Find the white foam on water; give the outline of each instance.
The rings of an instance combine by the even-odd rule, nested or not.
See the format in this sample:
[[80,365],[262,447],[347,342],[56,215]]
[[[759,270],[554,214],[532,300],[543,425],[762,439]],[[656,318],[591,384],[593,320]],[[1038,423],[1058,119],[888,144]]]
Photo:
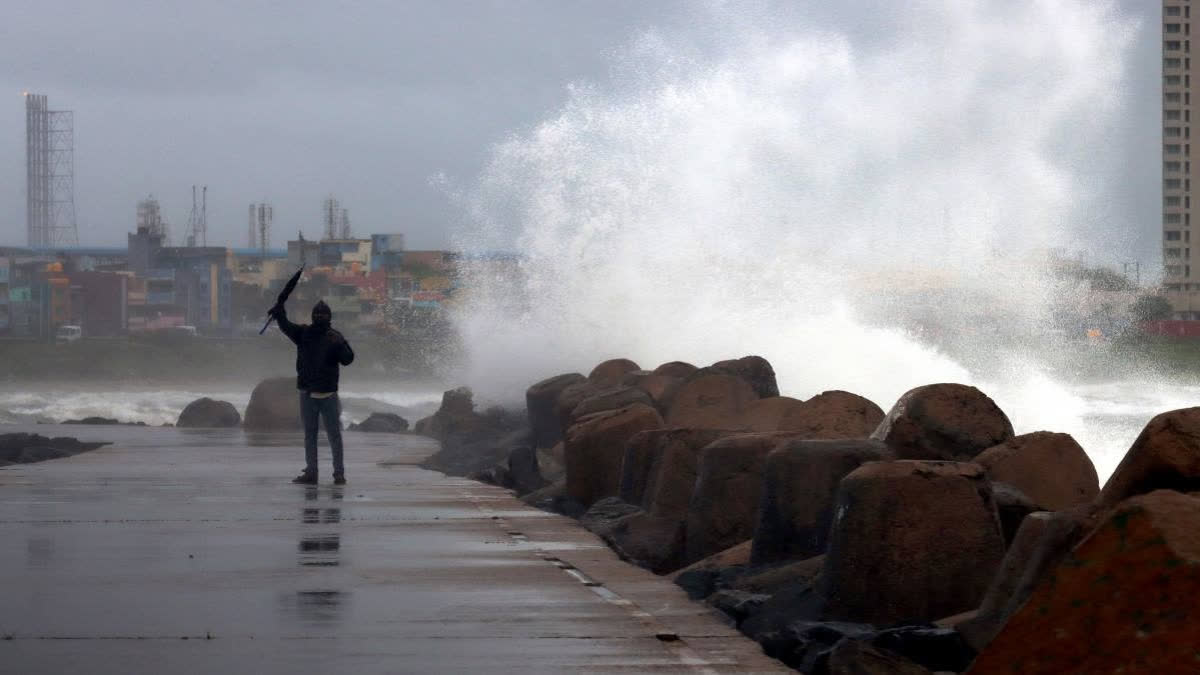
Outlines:
[[884,35],[856,36],[835,24],[772,26],[769,12],[737,11],[719,2],[683,30],[648,33],[614,56],[614,86],[575,85],[562,109],[531,130],[498,143],[480,180],[461,194],[471,220],[456,242],[467,251],[514,248],[524,256],[520,282],[468,281],[473,291],[455,314],[468,353],[457,376],[488,398],[517,398],[531,382],[553,374],[588,369],[606,357],[630,357],[647,368],[676,358],[700,364],[747,354],[761,354],[775,366],[782,393],[803,398],[833,388],[868,395],[885,408],[910,387],[943,380],[978,384],[1006,409],[1020,432],[1044,428],[1076,433],[1103,467],[1130,442],[1090,431],[1094,408],[1087,396],[1048,372],[1037,352],[1060,338],[1049,329],[1056,302],[1070,305],[1078,288],[1047,276],[1046,250],[1076,244],[1102,193],[1106,167],[1120,160],[1106,154],[1105,136],[1120,113],[1124,55],[1136,26],[1120,17],[1111,3],[1079,0],[945,0],[906,4]]

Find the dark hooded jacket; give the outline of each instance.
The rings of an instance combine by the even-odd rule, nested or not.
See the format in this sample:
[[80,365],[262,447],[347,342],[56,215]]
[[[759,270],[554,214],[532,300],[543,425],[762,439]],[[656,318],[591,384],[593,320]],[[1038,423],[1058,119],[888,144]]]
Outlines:
[[283,306],[277,306],[272,312],[281,330],[297,347],[297,386],[299,390],[325,393],[338,391],[339,365],[350,365],[354,359],[354,352],[343,336],[331,327],[330,320],[317,320],[318,309],[324,309],[324,313],[331,318],[331,313],[323,301],[313,309],[314,324],[296,324],[289,321]]

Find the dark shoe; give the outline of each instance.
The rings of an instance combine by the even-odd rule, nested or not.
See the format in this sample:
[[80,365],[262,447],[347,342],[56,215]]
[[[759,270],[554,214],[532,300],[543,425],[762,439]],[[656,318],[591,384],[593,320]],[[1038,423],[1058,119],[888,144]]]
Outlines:
[[318,480],[317,474],[313,473],[304,472],[292,480],[293,483],[300,484],[314,485],[317,484]]
[[346,480],[344,475],[339,474],[335,474],[333,480],[333,485],[346,485]]

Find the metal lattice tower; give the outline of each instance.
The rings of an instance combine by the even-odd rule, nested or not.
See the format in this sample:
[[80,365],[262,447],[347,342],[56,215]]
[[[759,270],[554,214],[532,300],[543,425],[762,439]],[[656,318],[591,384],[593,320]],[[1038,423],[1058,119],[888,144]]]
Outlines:
[[206,216],[207,186],[202,186],[201,199],[197,202],[197,190],[195,185],[192,185],[192,207],[187,228],[186,245],[190,247],[199,246],[207,246],[206,237]]
[[339,219],[340,229],[340,237],[343,239],[350,239],[352,235],[350,222],[348,214],[348,209],[340,209]]
[[342,210],[338,200],[330,195],[324,202],[323,209],[324,239],[329,240],[338,238],[341,221],[341,214]]
[[147,199],[137,202],[136,229],[146,229],[151,234],[161,236],[164,245],[169,245],[170,235],[169,226],[166,220],[162,218],[160,204],[152,195],[148,195]]
[[27,169],[27,225],[28,245],[32,247],[77,246],[78,238],[73,190],[73,111],[48,111],[46,96],[26,93]]
[[255,247],[255,240],[257,236],[257,242],[261,257],[265,259],[269,245],[271,225],[273,221],[273,210],[272,205],[265,203],[251,204],[249,208],[250,242],[251,247]]

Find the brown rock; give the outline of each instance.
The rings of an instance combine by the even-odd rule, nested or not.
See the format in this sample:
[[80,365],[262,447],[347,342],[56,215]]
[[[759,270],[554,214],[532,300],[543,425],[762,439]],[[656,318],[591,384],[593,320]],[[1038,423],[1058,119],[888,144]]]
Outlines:
[[751,384],[758,397],[763,398],[779,396],[779,391],[773,367],[766,359],[760,356],[746,356],[739,359],[721,361],[713,364],[709,369],[715,372],[721,372],[741,377]]
[[974,460],[986,469],[991,479],[1013,485],[1046,510],[1061,510],[1092,501],[1099,492],[1097,473],[1091,460],[1075,440],[1068,434],[1041,431],[1017,436],[978,455]]
[[780,422],[779,430],[803,431],[808,439],[868,439],[884,418],[884,412],[870,400],[849,392],[835,390],[824,392],[804,402],[802,406],[789,412]]
[[1001,409],[986,394],[973,387],[952,382],[918,387],[904,394],[870,437],[886,442],[898,458],[961,461],[970,460],[984,450],[1008,441],[1014,434],[1011,423]]
[[687,511],[686,550],[685,561],[689,563],[706,557],[751,537],[757,520],[757,511],[762,491],[762,474],[767,454],[783,441],[794,436],[784,433],[753,433],[733,435],[717,440],[701,451],[694,491]]
[[988,644],[1011,615],[1024,604],[1035,587],[1069,552],[1096,523],[1093,512],[1085,507],[1068,511],[1031,513],[1023,520],[974,617],[962,621],[957,628],[971,646],[978,651]]
[[1128,498],[1160,489],[1168,489],[1184,492],[1200,490],[1200,406],[1166,412],[1156,416],[1148,423],[1102,489],[1097,501],[1101,507],[1111,507]]
[[620,487],[621,467],[627,442],[639,431],[662,427],[662,419],[653,408],[644,404],[635,404],[623,409],[599,413],[582,419],[568,430],[564,443],[564,454],[566,473],[566,495],[587,507],[600,498],[617,495]]
[[1004,543],[984,470],[977,464],[927,461],[893,461],[866,463],[843,479],[839,492],[827,556],[818,592],[826,599],[825,618],[865,622],[883,626],[922,623],[976,608],[1004,554]]
[[587,377],[589,381],[603,388],[619,385],[625,373],[641,370],[640,366],[634,361],[627,359],[619,358],[605,361],[596,366]]
[[611,525],[602,535],[605,540],[622,559],[660,574],[669,573],[681,567],[684,541],[684,522],[682,518],[657,516],[641,511],[622,518]]
[[666,419],[667,425],[673,427],[746,429],[741,416],[747,405],[759,397],[745,380],[736,376],[722,374],[706,373],[683,383],[672,394]]
[[772,594],[786,585],[799,583],[810,584],[816,580],[820,573],[826,556],[821,555],[781,565],[769,567],[758,571],[752,571],[738,577],[731,585],[733,589],[756,593]]
[[749,565],[750,554],[752,543],[749,539],[690,564],[674,574],[675,578],[686,572],[704,570],[718,570]]
[[752,565],[770,564],[786,560],[816,556],[825,552],[839,484],[844,477],[866,462],[890,459],[891,455],[882,442],[870,440],[796,440],[784,442],[767,456],[762,497],[754,538]]
[[1047,510],[1037,504],[1024,493],[1014,486],[1003,482],[991,481],[993,500],[996,505],[1006,545],[1011,544],[1023,521],[1030,514]]
[[587,380],[565,386],[560,392],[554,404],[554,413],[560,426],[561,433],[565,436],[567,430],[573,423],[573,412],[584,400],[604,390],[605,388]]
[[678,378],[687,378],[699,369],[692,364],[680,361],[672,361],[659,366],[652,371],[655,374]]
[[541,381],[528,388],[526,392],[526,404],[533,442],[537,448],[550,448],[561,440],[563,429],[555,408],[559,396],[566,387],[587,380],[581,373],[570,373],[555,376]]
[[970,672],[981,675],[992,673],[1180,673],[1197,671],[1197,647],[1200,643],[1200,541],[1200,499],[1161,489],[1123,502],[1047,576],[976,660]]
[[749,402],[740,416],[740,427],[752,431],[777,431],[784,428],[784,420],[799,413],[805,405],[803,401],[789,397],[779,396],[759,399]]
[[843,639],[836,644],[829,653],[824,672],[828,675],[932,675],[932,671],[897,654],[874,646],[861,640],[853,639]]
[[624,386],[631,386],[640,389],[650,396],[656,406],[660,411],[664,411],[666,398],[681,382],[681,378],[644,371],[633,371],[626,374],[621,381]]
[[296,377],[280,377],[267,379],[260,382],[253,391],[244,416],[243,427],[251,431],[299,431],[303,429],[299,409],[299,393],[296,387]]
[[686,513],[694,487],[701,450],[714,441],[737,432],[729,430],[709,429],[657,429],[642,432],[633,437],[627,445],[623,464],[620,496],[627,502],[637,504],[656,515],[683,517]]
[[627,386],[617,386],[604,389],[595,393],[582,401],[571,413],[568,419],[568,427],[584,416],[601,412],[623,408],[636,403],[640,403],[654,407],[654,401],[646,392],[639,388]]

